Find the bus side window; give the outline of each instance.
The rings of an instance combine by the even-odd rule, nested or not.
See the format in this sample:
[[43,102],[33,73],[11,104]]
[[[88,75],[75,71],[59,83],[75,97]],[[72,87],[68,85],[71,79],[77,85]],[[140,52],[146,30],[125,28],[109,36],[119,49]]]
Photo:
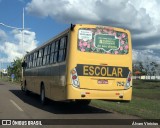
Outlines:
[[55,51],[56,53],[59,49],[59,40],[57,40],[55,46]]
[[58,58],[58,54],[59,46],[59,41],[58,39],[55,43],[55,47],[54,56],[53,63],[56,63]]
[[39,58],[39,51],[37,51],[37,55],[35,56],[37,56],[36,61],[36,66],[39,66],[38,60],[39,60],[38,56]]
[[43,56],[43,65],[47,64],[46,63],[46,56]]
[[51,52],[51,43],[48,47],[47,55],[48,54],[52,53]]
[[42,65],[45,65],[46,63],[46,58],[48,47],[47,45],[43,50],[44,50],[43,59]]
[[30,68],[34,67],[33,66],[33,54],[31,54],[30,57]]
[[60,49],[63,49],[65,46],[65,37],[63,37],[62,39],[61,37],[60,44]]
[[51,46],[51,50],[49,51],[51,51],[50,56],[50,62],[48,63],[52,64],[54,60],[54,56],[55,46],[55,42],[52,42]]
[[41,52],[40,49],[38,53],[37,66],[40,66],[40,58]]
[[48,54],[46,57],[46,64],[49,64],[50,55]]
[[58,52],[55,52],[54,54],[54,58],[53,63],[56,63],[57,61]]
[[51,45],[48,45],[47,55],[46,60],[46,64],[49,64],[50,56],[51,49]]
[[65,43],[64,50],[64,60],[66,59],[67,51],[66,53],[67,49],[67,45],[68,43],[67,40],[68,42],[68,37],[66,35],[65,39]]
[[63,50],[59,50],[58,62],[62,62],[63,60],[64,55],[64,51]]
[[53,62],[54,57],[53,59],[54,56],[54,53],[51,53],[50,56],[50,64],[54,63]]
[[42,66],[42,56],[39,60],[39,65]]
[[37,67],[37,64],[38,52],[36,52],[35,57],[35,67]]
[[33,67],[35,67],[35,59],[36,53],[34,53],[33,56]]
[[66,36],[62,38],[61,39],[60,44],[60,48],[58,58],[58,62],[60,62],[65,61],[66,55],[67,41],[67,37]]
[[53,42],[51,46],[51,52],[52,54],[55,50],[55,42]]
[[26,67],[24,68],[28,69],[28,56],[25,57]]
[[40,49],[39,51],[38,62],[39,64],[37,65],[41,66],[42,64],[42,59],[43,53],[43,49]]
[[34,67],[35,63],[35,60],[33,59],[32,67]]
[[47,45],[44,49],[44,56],[47,55],[48,51],[48,47]]
[[30,69],[30,54],[28,57],[28,66]]
[[37,68],[39,65],[39,57],[37,60]]
[[33,67],[36,67],[37,65],[37,53],[36,51],[33,55]]

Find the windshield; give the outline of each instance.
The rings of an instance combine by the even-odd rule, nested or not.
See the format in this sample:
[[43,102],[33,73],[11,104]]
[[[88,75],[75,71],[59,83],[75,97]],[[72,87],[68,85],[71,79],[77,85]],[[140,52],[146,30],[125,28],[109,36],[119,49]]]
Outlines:
[[83,28],[79,29],[78,34],[78,50],[82,52],[91,52],[105,54],[128,54],[129,50],[128,41],[128,35],[126,33],[118,31],[116,31],[110,28],[101,26],[103,27],[91,28]]

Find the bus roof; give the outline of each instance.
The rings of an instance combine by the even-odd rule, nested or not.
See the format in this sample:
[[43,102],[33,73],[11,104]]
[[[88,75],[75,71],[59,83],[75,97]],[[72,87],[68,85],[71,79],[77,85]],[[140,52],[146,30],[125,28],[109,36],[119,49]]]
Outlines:
[[41,45],[29,52],[24,56],[31,54],[41,48],[45,47],[47,44],[56,39],[69,32],[70,30],[70,28],[67,28],[67,29],[53,37]]
[[[75,26],[104,26],[102,25],[88,24],[74,24],[76,25],[71,24],[71,26],[62,32],[53,37],[41,45],[29,52],[24,56],[26,56],[31,54],[41,48],[45,47],[47,44],[56,39],[67,33],[68,33],[68,32],[73,30]],[[115,29],[113,28],[118,28],[116,27],[111,26],[107,26],[103,25],[106,27]],[[123,28],[119,28],[117,29],[122,29],[126,31],[128,31],[128,30]]]

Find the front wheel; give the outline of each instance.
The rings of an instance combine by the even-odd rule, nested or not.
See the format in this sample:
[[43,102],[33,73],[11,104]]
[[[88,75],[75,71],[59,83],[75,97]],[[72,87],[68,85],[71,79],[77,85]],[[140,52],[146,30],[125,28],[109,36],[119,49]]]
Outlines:
[[26,82],[23,88],[23,89],[25,93],[25,95],[29,95],[30,92],[29,91],[27,88]]
[[40,96],[40,100],[42,105],[45,105],[46,100],[45,95],[45,89],[43,84],[41,87]]
[[24,89],[22,85],[21,87],[21,91],[24,91]]

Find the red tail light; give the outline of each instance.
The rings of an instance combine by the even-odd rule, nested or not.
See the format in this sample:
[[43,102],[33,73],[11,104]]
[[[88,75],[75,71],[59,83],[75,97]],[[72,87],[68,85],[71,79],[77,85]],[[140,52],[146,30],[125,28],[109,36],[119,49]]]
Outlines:
[[126,89],[130,88],[131,85],[132,75],[130,71],[126,80],[126,83],[124,87]]
[[71,76],[72,84],[73,86],[78,88],[80,84],[79,83],[78,75],[75,67],[71,72]]
[[78,76],[74,75],[72,77],[73,80],[77,79],[77,77]]
[[131,80],[130,76],[128,79],[128,82],[132,81]]

